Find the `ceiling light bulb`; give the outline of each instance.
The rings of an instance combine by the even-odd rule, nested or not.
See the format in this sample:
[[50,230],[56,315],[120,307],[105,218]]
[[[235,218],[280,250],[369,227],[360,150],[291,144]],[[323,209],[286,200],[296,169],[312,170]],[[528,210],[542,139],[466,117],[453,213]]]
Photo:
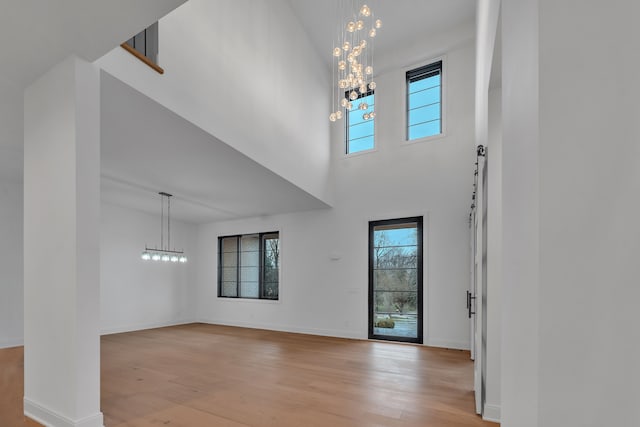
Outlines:
[[364,27],[364,22],[362,20],[358,20],[356,24],[356,29],[358,30],[362,30]]
[[371,12],[370,8],[366,5],[366,4],[362,6],[360,10],[360,14],[366,17],[370,16]]
[[154,261],[159,261],[161,258],[160,254],[156,253],[154,253],[151,255],[151,259]]
[[180,255],[179,262],[182,263],[186,263],[187,261],[187,257],[183,255],[181,257]]
[[349,110],[352,110],[353,109],[353,105],[352,102],[348,102],[347,107],[345,107]]
[[366,92],[367,92],[367,88],[366,85],[361,85],[359,88],[360,93],[363,94]]
[[369,83],[369,88],[372,90],[374,90],[376,87],[377,86],[375,82],[373,81]]
[[362,49],[366,48],[367,44],[366,40],[364,39],[363,38],[360,42],[360,48]]
[[350,21],[347,25],[346,29],[347,29],[348,32],[354,32],[356,28],[356,23],[352,21]]
[[179,259],[177,255],[173,255],[170,257],[170,261],[176,263],[174,262],[178,262]]
[[370,116],[370,114],[368,113],[364,113],[363,115],[363,119],[365,120],[369,120]]
[[164,262],[166,262],[170,261],[170,256],[167,254],[165,254],[161,256],[161,260]]
[[373,67],[371,66],[367,66],[365,69],[365,74],[369,75],[373,74]]
[[331,122],[335,122],[336,120],[336,114],[332,112],[329,117],[329,119]]
[[346,62],[344,60],[340,60],[338,63],[338,69],[341,70],[345,70],[346,66]]
[[341,79],[338,84],[339,88],[343,89],[347,88],[348,84],[348,81],[344,79]]
[[358,94],[354,91],[352,91],[349,96],[352,101],[357,99],[358,98]]
[[377,29],[373,28],[369,31],[369,36],[372,38],[376,36],[376,30]]
[[375,22],[375,27],[379,29],[382,25],[382,21],[379,19],[378,18]]
[[339,47],[335,47],[337,48],[334,48],[333,52],[333,56],[338,57],[341,55],[341,49]]
[[374,119],[375,117],[375,112],[373,111],[369,113],[369,115],[370,119]]
[[368,108],[368,104],[365,102],[363,102],[359,104],[359,109],[362,110],[367,110]]
[[342,111],[339,110],[335,112],[336,116],[336,119],[342,119],[343,115]]
[[345,41],[342,48],[343,48],[344,51],[349,51],[351,47],[351,46],[350,42],[346,41]]
[[148,251],[144,251],[141,256],[142,259],[146,261],[151,259],[151,255]]
[[341,101],[341,106],[343,107],[347,107],[348,101],[346,98],[342,98]]

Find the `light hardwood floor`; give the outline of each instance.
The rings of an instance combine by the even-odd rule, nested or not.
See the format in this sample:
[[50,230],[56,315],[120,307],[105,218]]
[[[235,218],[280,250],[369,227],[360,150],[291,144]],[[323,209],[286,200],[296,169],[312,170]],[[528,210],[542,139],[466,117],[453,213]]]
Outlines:
[[[102,406],[106,427],[142,427],[164,425],[179,427],[227,426],[232,427],[338,427],[344,426],[389,427],[432,427],[495,426],[475,416],[472,387],[472,363],[467,352],[393,343],[350,340],[259,330],[199,324],[189,325],[102,336]],[[22,348],[0,350],[0,364],[3,374],[0,386],[0,421],[7,415],[10,427],[36,426],[22,418]]]

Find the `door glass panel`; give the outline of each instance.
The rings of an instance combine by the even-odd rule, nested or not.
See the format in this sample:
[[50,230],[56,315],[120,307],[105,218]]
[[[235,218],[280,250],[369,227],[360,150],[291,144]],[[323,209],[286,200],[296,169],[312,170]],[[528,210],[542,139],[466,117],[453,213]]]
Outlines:
[[421,254],[421,221],[408,221],[390,220],[371,223],[370,228],[371,247],[370,262],[370,337],[405,341],[422,342],[421,314],[421,262],[419,254]]

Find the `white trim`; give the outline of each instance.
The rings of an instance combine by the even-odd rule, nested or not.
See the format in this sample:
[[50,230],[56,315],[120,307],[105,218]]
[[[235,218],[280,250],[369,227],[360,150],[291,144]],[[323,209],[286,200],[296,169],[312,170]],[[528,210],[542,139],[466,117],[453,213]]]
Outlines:
[[435,339],[429,339],[426,343],[427,346],[434,347],[445,348],[459,350],[464,350],[469,351],[470,349],[469,342],[463,341],[455,341]]
[[0,349],[24,346],[24,342],[23,338],[15,338],[13,339],[9,339],[4,341],[0,341]]
[[491,422],[500,423],[501,417],[501,407],[497,405],[491,405],[485,403],[484,408],[483,416],[483,420],[489,421]]
[[46,427],[104,427],[103,415],[102,412],[89,416],[79,420],[72,420],[56,412],[25,397],[23,402],[24,404],[24,414],[28,417],[42,424]]
[[173,321],[159,322],[138,324],[101,329],[100,335],[106,335],[129,332],[167,327],[191,324],[197,322],[194,320],[177,320]]

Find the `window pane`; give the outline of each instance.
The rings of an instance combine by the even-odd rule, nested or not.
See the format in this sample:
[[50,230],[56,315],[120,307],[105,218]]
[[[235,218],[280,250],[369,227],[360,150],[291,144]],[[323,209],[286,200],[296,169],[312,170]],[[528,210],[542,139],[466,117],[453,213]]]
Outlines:
[[222,290],[222,295],[220,296],[231,297],[236,297],[237,295],[237,283],[235,282],[231,283],[223,282],[221,292]]
[[418,80],[412,81],[410,84],[410,93],[427,89],[436,86],[440,86],[441,82],[441,78],[440,74],[434,76]]
[[409,111],[409,126],[412,126],[440,119],[440,103],[430,105],[422,106]]
[[279,268],[280,264],[279,259],[280,251],[278,234],[263,235],[263,298],[278,299],[279,277]]
[[408,109],[407,114],[407,125],[408,129],[407,136],[410,140],[436,135],[442,133],[441,124],[441,117],[442,113],[441,108],[441,79],[440,64],[437,63],[427,67],[437,66],[434,70],[429,71],[429,73],[438,73],[425,78],[415,77],[419,74],[421,69],[414,70],[407,73],[408,78],[407,93],[408,100],[407,105]]
[[222,251],[225,253],[236,253],[237,251],[237,237],[228,237],[222,239]]
[[[369,114],[375,110],[375,99],[374,94],[371,94],[352,101],[353,108],[347,111],[347,148],[346,150],[347,154],[373,149],[375,145],[374,130],[374,119],[364,119],[364,114]],[[365,103],[369,106],[363,110],[359,109],[360,103]]]
[[237,268],[235,267],[223,267],[222,270],[222,280],[225,282],[237,282]]
[[424,137],[436,135],[441,133],[440,119],[435,121],[409,127],[409,139],[411,140]]

